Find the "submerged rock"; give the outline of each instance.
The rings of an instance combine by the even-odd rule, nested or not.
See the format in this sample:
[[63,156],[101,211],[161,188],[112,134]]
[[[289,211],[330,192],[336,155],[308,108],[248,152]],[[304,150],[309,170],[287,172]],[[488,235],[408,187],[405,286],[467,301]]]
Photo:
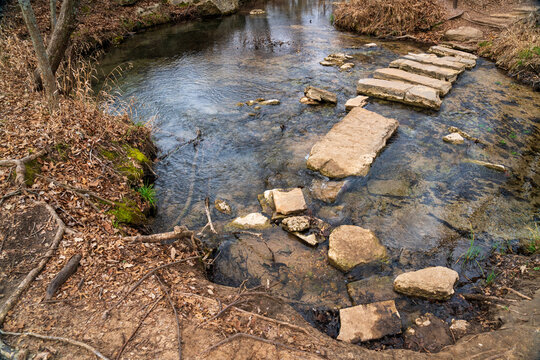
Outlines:
[[365,305],[360,305],[348,308],[340,309],[340,319],[341,325],[339,334],[337,338],[338,340],[350,342],[367,341],[381,338],[382,336],[397,334],[401,332],[401,321],[399,313],[396,308],[393,300],[378,302]]
[[337,96],[336,94],[326,90],[309,86],[304,90],[304,92],[306,97],[312,100],[316,101],[320,103],[330,103],[337,104]]
[[384,259],[387,255],[386,249],[372,231],[357,226],[349,225],[342,225],[332,231],[329,238],[329,244],[328,257],[330,264],[342,271],[346,272],[358,265]]
[[278,105],[280,104],[280,100],[276,99],[272,99],[268,100],[264,100],[259,102],[260,105]]
[[325,66],[334,66],[335,64],[333,62],[324,60],[320,62],[319,61],[320,65]]
[[318,243],[318,241],[316,235],[314,234],[305,235],[298,232],[294,232],[293,234],[300,239],[305,243],[308,245],[312,246],[316,246]]
[[459,133],[455,132],[454,132],[443,137],[443,141],[453,144],[462,144],[464,143],[464,139]]
[[391,276],[373,276],[366,279],[352,282],[347,284],[347,289],[350,297],[354,305],[367,304],[374,302],[389,300],[394,300],[400,296],[393,290],[393,281]]
[[300,103],[308,105],[318,105],[319,103],[318,101],[311,99],[305,96],[299,100],[300,102]]
[[437,352],[447,345],[453,344],[453,340],[448,325],[444,321],[429,313],[424,314],[426,315],[420,317],[415,320],[415,325],[407,329],[404,334],[404,346],[409,349],[416,351],[420,351]]
[[352,69],[355,65],[354,63],[346,63],[340,66],[340,70],[342,70],[343,71]]
[[489,168],[490,169],[503,172],[507,171],[507,169],[504,165],[498,164],[494,164],[492,163],[479,160],[468,159],[464,161],[470,163],[471,163]]
[[230,206],[226,201],[218,199],[216,199],[214,203],[215,208],[220,212],[226,214],[231,214],[232,212],[232,210]]
[[410,196],[411,192],[411,187],[409,182],[405,180],[370,180],[367,185],[368,187],[368,192],[372,194],[388,196],[396,196],[403,197]]
[[396,120],[387,118],[373,112],[357,107],[352,110],[321,139],[312,148],[306,165],[309,169],[318,171],[329,178],[342,178],[350,176],[365,176],[375,158],[385,145],[387,141],[397,129],[399,124]]
[[309,229],[310,227],[310,222],[308,217],[306,216],[295,216],[286,218],[282,221],[282,225],[285,230],[291,232],[301,232]]
[[310,189],[312,196],[317,199],[327,203],[333,203],[339,195],[341,191],[347,183],[346,181],[325,181],[318,179],[314,179],[311,184]]
[[454,293],[454,285],[459,278],[458,272],[445,267],[438,266],[423,269],[416,271],[404,273],[396,277],[394,281],[394,290],[405,295],[421,297],[434,300],[445,300],[451,297]]
[[234,219],[231,223],[232,226],[242,229],[262,229],[270,227],[269,219],[260,213],[250,213],[250,214]]
[[473,40],[477,40],[482,39],[483,35],[482,31],[476,28],[468,26],[460,26],[459,28],[447,30],[444,36],[447,40],[452,41],[456,41],[465,42]]
[[273,200],[276,212],[285,215],[302,212],[306,210],[307,206],[301,188],[296,188],[290,191],[272,190]]
[[266,13],[266,11],[262,9],[254,9],[250,11],[250,15],[261,15]]
[[356,97],[349,99],[345,104],[345,111],[349,111],[356,107],[363,107],[367,104],[367,100],[368,98],[369,97],[360,95]]

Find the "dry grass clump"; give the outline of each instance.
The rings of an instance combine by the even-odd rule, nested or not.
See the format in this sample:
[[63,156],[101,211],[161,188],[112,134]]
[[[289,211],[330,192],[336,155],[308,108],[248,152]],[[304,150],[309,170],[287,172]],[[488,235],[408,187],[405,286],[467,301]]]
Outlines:
[[496,61],[497,65],[509,71],[510,74],[533,85],[536,89],[540,87],[540,28],[538,24],[540,23],[540,13],[532,13],[529,17],[528,17],[517,22],[501,33],[492,41],[487,41],[479,43],[479,51],[481,55],[492,58]]
[[442,21],[444,17],[444,11],[442,5],[436,0],[352,0],[349,2],[337,5],[334,15],[334,25],[340,28],[370,35],[383,36],[398,36],[428,30],[434,25]]

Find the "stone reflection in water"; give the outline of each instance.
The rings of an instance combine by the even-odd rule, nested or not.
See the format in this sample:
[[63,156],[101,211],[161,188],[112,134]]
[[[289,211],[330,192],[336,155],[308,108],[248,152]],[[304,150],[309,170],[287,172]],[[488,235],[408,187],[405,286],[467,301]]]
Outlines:
[[[194,137],[199,128],[204,138],[197,148],[187,145],[156,166],[159,213],[154,225],[155,232],[169,230],[178,222],[198,230],[206,223],[204,199],[223,199],[232,206],[232,214],[211,213],[220,232],[235,217],[261,211],[256,195],[277,187],[303,187],[310,213],[334,225],[353,224],[372,230],[389,252],[388,272],[383,274],[367,267],[345,276],[327,264],[326,243],[312,249],[276,226],[263,232],[264,242],[253,236],[227,236],[220,246],[215,268],[215,280],[236,286],[246,279],[252,284],[277,282],[276,289],[285,296],[314,305],[350,305],[344,283],[376,275],[388,275],[404,268],[412,269],[430,265],[451,266],[462,272],[463,264],[455,262],[468,247],[472,233],[485,254],[501,241],[515,242],[530,236],[529,228],[539,221],[540,191],[540,95],[514,82],[496,69],[494,64],[479,59],[477,67],[460,75],[438,112],[417,109],[394,103],[370,99],[366,109],[399,121],[399,129],[374,163],[366,177],[347,179],[347,185],[334,202],[326,203],[310,196],[309,189],[314,179],[326,181],[323,177],[306,169],[306,157],[314,143],[345,116],[344,101],[356,96],[355,82],[410,51],[421,52],[422,48],[412,43],[377,41],[378,46],[371,48],[363,46],[372,39],[335,31],[330,24],[331,6],[324,1],[306,0],[294,1],[277,0],[262,6],[267,13],[259,18],[239,14],[221,19],[166,27],[135,36],[110,51],[101,62],[103,74],[107,74],[119,64],[133,63],[113,85],[123,93],[121,100],[136,99],[134,111],[145,121],[155,115],[154,134],[158,146],[165,152]],[[307,107],[298,102],[308,84],[337,93],[338,106]],[[355,67],[347,73],[318,63],[330,54],[340,52],[352,55]],[[442,142],[450,126],[454,126],[481,140],[457,145]],[[260,98],[280,100],[280,105],[260,107],[236,104]],[[510,171],[499,172],[470,163],[470,159],[502,164]],[[478,277],[478,270],[463,269],[468,278]],[[410,260],[399,262],[408,253]]]

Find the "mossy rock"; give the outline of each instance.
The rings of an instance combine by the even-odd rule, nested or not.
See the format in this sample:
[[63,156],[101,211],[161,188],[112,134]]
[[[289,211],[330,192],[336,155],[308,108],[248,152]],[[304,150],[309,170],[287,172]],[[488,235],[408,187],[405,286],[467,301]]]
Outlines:
[[123,147],[127,154],[129,158],[136,161],[140,164],[143,165],[143,164],[147,164],[147,165],[151,163],[149,159],[139,150],[128,145],[123,146]]
[[147,220],[146,217],[140,209],[134,205],[131,201],[123,202],[116,203],[116,207],[108,212],[115,217],[116,222],[129,225],[136,226],[140,226],[145,224]]
[[113,150],[101,149],[100,153],[104,158],[113,162],[115,169],[121,174],[127,177],[131,183],[136,184],[145,176],[144,168],[151,166],[151,161],[139,150],[128,145],[122,147],[126,154]]

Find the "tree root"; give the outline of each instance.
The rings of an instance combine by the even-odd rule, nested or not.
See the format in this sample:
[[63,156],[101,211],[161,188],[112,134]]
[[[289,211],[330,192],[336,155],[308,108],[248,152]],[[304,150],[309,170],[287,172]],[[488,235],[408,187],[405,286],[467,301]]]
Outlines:
[[22,333],[5,331],[0,329],[0,335],[17,336],[28,336],[33,337],[44,340],[48,340],[65,342],[86,349],[91,352],[99,358],[103,360],[109,360],[108,358],[101,354],[98,350],[87,344],[74,340],[68,338],[53,336],[49,336],[35,333],[31,332],[24,332]]
[[79,265],[79,263],[82,257],[80,254],[75,254],[77,255],[72,256],[68,262],[60,271],[51,282],[47,288],[46,294],[45,296],[45,300],[49,300],[53,297],[56,292],[62,285],[71,275],[75,273]]
[[0,166],[15,166],[16,175],[15,182],[18,185],[22,187],[26,187],[26,169],[25,165],[29,162],[34,160],[46,154],[47,150],[43,149],[38,152],[34,154],[29,155],[21,159],[12,159],[0,160]]
[[54,185],[59,186],[67,190],[75,193],[85,199],[89,198],[87,197],[92,197],[99,201],[111,206],[117,205],[113,202],[100,196],[96,193],[90,190],[83,189],[70,186],[71,185],[64,184],[54,179],[41,175],[37,174],[36,176],[48,181],[52,182]]
[[194,234],[194,232],[189,230],[186,226],[175,226],[172,232],[161,233],[149,235],[139,235],[128,237],[122,238],[127,241],[149,243],[160,243],[167,240],[176,240],[184,238],[191,238]]
[[12,293],[0,309],[0,326],[2,325],[8,313],[16,303],[20,297],[28,288],[37,276],[43,269],[49,260],[54,254],[60,243],[66,230],[66,227],[64,223],[53,208],[48,204],[44,202],[37,202],[37,204],[41,204],[45,206],[51,215],[57,222],[58,228],[51,246],[39,263],[35,268],[31,270]]

